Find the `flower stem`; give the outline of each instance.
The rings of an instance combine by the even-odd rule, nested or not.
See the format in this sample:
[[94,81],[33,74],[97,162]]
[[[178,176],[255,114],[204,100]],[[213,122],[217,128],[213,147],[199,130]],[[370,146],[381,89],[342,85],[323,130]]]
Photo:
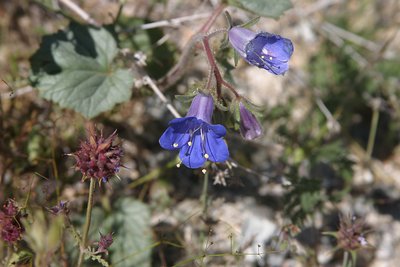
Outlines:
[[214,56],[209,44],[209,38],[208,36],[204,36],[202,40],[203,46],[211,69],[213,73],[216,80],[216,93],[218,98],[222,97],[221,96],[221,86],[223,85],[231,91],[236,97],[240,97],[234,87],[224,80],[220,72]]
[[200,29],[197,33],[194,34],[185,46],[181,54],[181,56],[177,64],[172,68],[168,72],[164,77],[157,81],[157,83],[161,91],[165,90],[175,83],[181,78],[188,68],[186,66],[189,60],[193,57],[192,50],[199,41],[201,40],[202,36],[206,34],[214,23],[217,18],[223,10],[225,6],[224,4],[220,4],[213,12],[209,18],[206,22]]
[[343,267],[348,267],[348,263],[349,255],[348,251],[344,251],[342,266]]
[[377,128],[379,120],[379,108],[374,106],[373,107],[373,112],[371,122],[367,147],[367,160],[369,161],[371,158],[374,146],[376,136]]
[[95,188],[96,182],[94,178],[90,178],[90,184],[88,200],[87,208],[86,213],[86,219],[83,231],[83,235],[81,244],[80,245],[80,252],[77,267],[81,267],[83,262],[84,252],[84,251],[87,246],[87,240],[90,227],[91,220],[91,216],[93,204],[93,195]]
[[204,176],[203,187],[201,198],[203,208],[202,213],[203,213],[203,217],[205,218],[207,217],[208,203],[208,185],[209,175],[207,171]]

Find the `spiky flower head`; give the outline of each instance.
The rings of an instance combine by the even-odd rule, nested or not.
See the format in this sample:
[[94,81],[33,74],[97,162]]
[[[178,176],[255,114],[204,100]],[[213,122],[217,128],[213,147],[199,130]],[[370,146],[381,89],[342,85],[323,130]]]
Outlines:
[[8,243],[11,244],[21,239],[24,229],[20,220],[21,219],[21,215],[15,201],[9,199],[0,211],[0,235],[3,240]]
[[98,247],[95,253],[97,254],[100,253],[105,253],[107,256],[108,254],[108,248],[112,245],[113,241],[113,233],[109,233],[105,235],[102,235],[100,232],[100,239],[97,243]]
[[363,234],[364,228],[364,220],[360,218],[356,218],[355,216],[344,216],[340,218],[340,226],[338,232],[336,233],[336,237],[338,241],[338,247],[339,247],[347,251],[354,251],[363,247],[367,247],[369,245]]
[[115,139],[117,136],[115,131],[107,138],[103,137],[102,130],[99,135],[94,128],[90,127],[88,130],[88,135],[87,139],[81,142],[79,150],[72,154],[76,160],[76,170],[80,170],[83,175],[83,179],[90,178],[96,179],[100,182],[106,182],[118,172],[121,166],[121,159],[123,152],[120,144],[113,144]]

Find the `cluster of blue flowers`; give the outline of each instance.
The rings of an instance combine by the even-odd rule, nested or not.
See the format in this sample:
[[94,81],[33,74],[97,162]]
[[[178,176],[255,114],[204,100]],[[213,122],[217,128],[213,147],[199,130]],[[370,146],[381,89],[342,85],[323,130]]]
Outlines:
[[[198,168],[203,166],[207,160],[214,162],[223,162],[229,159],[229,153],[227,145],[223,137],[227,134],[224,126],[217,124],[212,124],[211,121],[214,108],[214,102],[213,98],[210,94],[199,92],[194,98],[187,114],[184,118],[177,118],[170,121],[168,127],[159,140],[161,147],[168,150],[180,150],[179,156],[183,164],[189,168]],[[291,41],[278,35],[272,34],[266,32],[256,33],[241,27],[233,27],[228,32],[229,40],[232,46],[248,63],[264,69],[276,75],[284,74],[289,69],[288,62],[293,52],[293,46]],[[256,138],[262,134],[262,128],[254,115],[245,106],[242,102],[239,102],[240,124],[240,132],[244,139],[251,140]]]

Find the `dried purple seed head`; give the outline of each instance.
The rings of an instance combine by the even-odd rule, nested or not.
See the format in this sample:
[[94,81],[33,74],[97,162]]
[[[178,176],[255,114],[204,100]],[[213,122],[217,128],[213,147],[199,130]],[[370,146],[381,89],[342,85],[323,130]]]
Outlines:
[[358,249],[364,247],[368,246],[368,243],[365,238],[363,233],[364,225],[364,219],[348,216],[340,218],[340,225],[339,230],[337,233],[338,246],[342,248],[347,251],[353,251]]
[[6,215],[11,217],[15,217],[17,214],[19,210],[14,200],[10,199],[8,199],[6,204],[3,205],[3,210]]
[[98,253],[105,253],[107,256],[108,254],[108,248],[112,245],[113,241],[113,233],[109,233],[105,235],[102,235],[100,232],[100,239],[98,243],[98,247],[96,251],[96,255]]
[[106,182],[119,171],[121,164],[121,159],[123,152],[120,144],[112,145],[116,137],[116,131],[106,138],[103,137],[103,133],[98,134],[92,127],[88,131],[88,136],[87,140],[81,142],[80,148],[76,153],[72,154],[76,160],[76,169],[81,171],[84,177],[85,178],[94,178],[100,181]]
[[21,216],[18,208],[16,204],[13,200],[9,199],[5,205],[4,205],[2,210],[0,210],[0,235],[2,239],[6,242],[11,244],[21,239],[24,229],[20,221]]

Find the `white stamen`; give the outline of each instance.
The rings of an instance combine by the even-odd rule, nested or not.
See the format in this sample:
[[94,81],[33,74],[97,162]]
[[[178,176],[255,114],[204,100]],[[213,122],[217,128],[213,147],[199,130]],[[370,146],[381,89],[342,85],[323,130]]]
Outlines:
[[206,172],[206,169],[202,169],[202,173],[205,174],[206,174],[207,170]]
[[264,59],[266,57],[263,55],[261,55],[261,58]]
[[187,144],[188,144],[189,147],[190,145],[191,147],[192,143],[190,140]]
[[206,152],[204,155],[204,158],[208,159],[209,157],[209,156]]
[[274,57],[269,57],[270,60],[274,59],[272,58]]
[[181,162],[180,162],[175,165],[177,166],[175,167],[180,168],[181,164]]
[[176,148],[178,147],[178,143],[173,143],[173,147]]

